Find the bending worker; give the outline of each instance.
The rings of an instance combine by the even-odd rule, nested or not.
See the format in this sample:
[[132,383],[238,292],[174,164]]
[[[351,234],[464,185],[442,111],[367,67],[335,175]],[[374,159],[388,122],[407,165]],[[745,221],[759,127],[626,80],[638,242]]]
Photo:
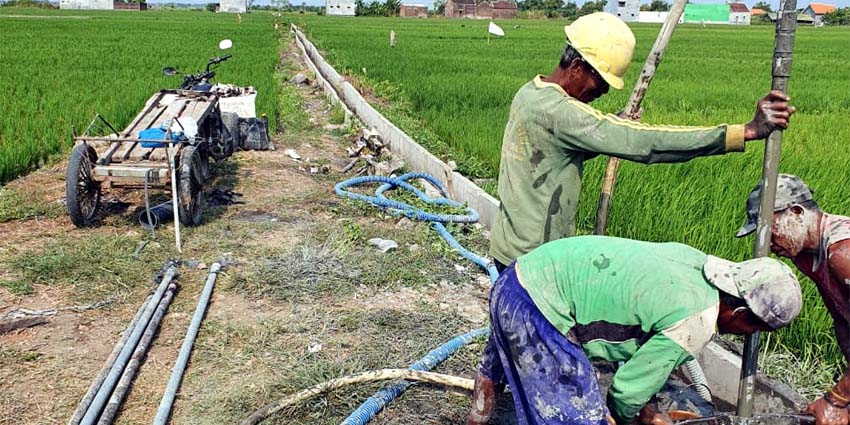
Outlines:
[[[644,405],[660,390],[674,369],[697,354],[718,330],[724,333],[742,334],[780,329],[797,316],[802,306],[801,290],[794,274],[782,262],[769,258],[758,258],[735,264],[679,243],[653,243],[601,236],[581,236],[550,242],[525,255],[507,268],[492,288],[489,308],[492,330],[476,382],[468,425],[487,424],[502,388],[497,383],[506,381],[511,387],[516,413],[520,424],[628,424],[640,413],[642,423],[670,422],[666,415]],[[614,375],[606,401],[602,397],[590,359],[625,362]]]
[[[793,175],[779,174],[773,217],[771,251],[777,255],[791,259],[801,272],[814,281],[833,320],[837,341],[846,359],[850,360],[850,218],[824,213],[813,199],[812,192],[802,180]],[[807,411],[816,417],[818,425],[847,425],[850,420],[847,408],[850,403],[850,368],[835,385],[823,396],[808,406]],[[747,200],[747,220],[736,236],[741,237],[756,231],[761,188],[759,184],[750,194]]]
[[629,28],[617,16],[600,12],[581,17],[565,28],[567,44],[557,67],[549,76],[538,76],[520,88],[513,99],[502,143],[498,190],[501,201],[500,212],[492,230],[490,251],[500,271],[517,258],[546,242],[574,235],[576,213],[581,189],[583,162],[602,154],[644,163],[679,162],[696,157],[744,150],[745,141],[764,138],[775,128],[786,128],[794,108],[788,105],[788,97],[778,92],[771,92],[758,102],[754,119],[746,125],[721,125],[714,127],[682,127],[645,125],[600,112],[587,104],[608,92],[610,86],[618,90],[624,86],[623,77],[632,59],[635,40]]

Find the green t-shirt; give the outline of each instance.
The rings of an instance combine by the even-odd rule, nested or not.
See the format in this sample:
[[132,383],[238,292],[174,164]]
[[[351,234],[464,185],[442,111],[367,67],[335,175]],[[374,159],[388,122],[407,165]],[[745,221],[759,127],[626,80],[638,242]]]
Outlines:
[[719,291],[704,277],[703,270],[707,255],[696,249],[679,243],[654,243],[602,236],[578,236],[547,243],[517,259],[517,273],[521,283],[545,318],[564,334],[578,341],[590,359],[626,362],[615,374],[609,393],[608,406],[618,423],[631,420],[653,395],[659,391],[674,369],[697,354],[710,340],[714,332],[718,313]]
[[575,219],[581,188],[584,162],[601,154],[643,163],[681,162],[695,157],[744,150],[743,125],[706,127],[653,126],[622,119],[614,115],[603,113],[567,95],[560,86],[542,81],[539,76],[519,89],[513,100],[502,143],[498,190],[501,202],[499,214],[492,228],[490,254],[505,265],[545,242],[575,235]]

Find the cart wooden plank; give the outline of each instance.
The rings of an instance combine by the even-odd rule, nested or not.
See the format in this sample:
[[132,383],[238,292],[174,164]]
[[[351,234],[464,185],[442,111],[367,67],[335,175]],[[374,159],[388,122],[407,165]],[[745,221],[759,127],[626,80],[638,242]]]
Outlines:
[[[167,110],[158,117],[149,127],[159,127],[166,123],[167,120],[178,117],[189,117],[201,124],[218,101],[217,95],[205,95],[203,96],[194,96],[188,99],[182,97],[169,105]],[[129,155],[125,155],[125,159],[128,161],[146,160],[154,162],[168,160],[167,153],[164,148],[156,148],[152,149],[134,149],[129,151]]]
[[158,183],[169,180],[169,172],[168,168],[160,165],[152,165],[148,167],[143,166],[121,165],[108,165],[104,166],[96,166],[94,169],[94,175],[98,177],[123,177],[134,178],[144,180],[149,169],[155,170],[150,177],[152,183]]
[[[125,138],[130,137],[130,135],[139,124],[158,104],[167,93],[166,91],[160,91],[152,96],[146,103],[144,109],[135,117],[131,123],[120,135],[121,138]],[[99,164],[107,164],[111,162],[114,155],[120,148],[124,147],[122,143],[113,143],[97,162]]]
[[[123,139],[139,137],[139,132],[146,129],[160,127],[169,120],[176,117],[190,117],[199,123],[203,122],[218,103],[218,95],[211,93],[203,93],[179,90],[163,90],[152,96],[146,103],[145,107],[119,136]],[[167,163],[168,159],[166,150],[162,148],[144,148],[138,143],[130,142],[112,143],[108,149],[96,163],[100,165],[106,165],[120,163],[133,163],[141,161],[162,162]]]
[[[186,101],[173,93],[166,93],[160,101],[140,120],[132,131],[128,136],[131,137],[139,137],[139,132],[149,128],[154,128],[159,127],[168,119],[176,116],[185,105]],[[149,155],[150,149],[141,147],[138,143],[129,143],[116,151],[115,156],[123,162],[128,160],[135,161],[140,160]]]

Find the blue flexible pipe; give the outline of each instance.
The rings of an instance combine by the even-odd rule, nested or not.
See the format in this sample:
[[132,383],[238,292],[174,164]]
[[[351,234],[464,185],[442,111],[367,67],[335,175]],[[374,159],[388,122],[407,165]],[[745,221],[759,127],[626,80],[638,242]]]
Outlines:
[[[493,283],[498,277],[498,273],[493,263],[463,247],[449,232],[443,223],[473,223],[478,221],[479,215],[475,210],[456,201],[447,198],[447,192],[439,180],[426,173],[408,173],[397,177],[371,176],[357,177],[338,183],[335,187],[336,195],[366,202],[397,215],[420,221],[427,221],[454,250],[486,271]],[[388,404],[400,395],[412,384],[407,381],[401,381],[396,384],[378,391],[342,422],[342,425],[363,425],[367,423]],[[409,367],[412,370],[427,371],[440,364],[462,347],[474,339],[489,334],[489,327],[483,327],[454,338],[437,348]],[[395,188],[404,189],[412,193],[425,203],[431,205],[456,207],[465,209],[465,215],[430,213],[406,203],[387,198],[384,193]],[[411,179],[424,179],[439,190],[441,197],[431,198],[408,182]],[[380,184],[374,195],[367,195],[350,191],[349,188],[369,183]]]
[[[388,404],[404,392],[412,383],[408,381],[401,381],[396,384],[380,390],[368,399],[342,422],[341,425],[359,425],[367,423]],[[489,333],[489,327],[484,327],[453,338],[441,346],[433,350],[408,368],[412,370],[427,371],[441,363],[458,350],[473,340]]]
[[[499,276],[493,263],[461,246],[455,238],[448,232],[443,223],[476,223],[479,218],[477,211],[456,201],[446,198],[446,190],[438,180],[432,176],[424,173],[409,173],[396,177],[374,176],[357,177],[338,183],[335,187],[336,195],[366,202],[400,216],[404,216],[410,219],[429,222],[453,249],[457,250],[459,254],[486,270],[492,282]],[[406,203],[390,199],[385,196],[385,192],[396,188],[401,188],[411,192],[424,202],[431,205],[456,207],[464,209],[467,214],[463,215],[430,213]],[[406,181],[419,178],[424,179],[436,187],[441,194],[441,198],[430,198],[423,192]],[[347,189],[368,183],[381,183],[374,195],[369,195],[353,192]]]

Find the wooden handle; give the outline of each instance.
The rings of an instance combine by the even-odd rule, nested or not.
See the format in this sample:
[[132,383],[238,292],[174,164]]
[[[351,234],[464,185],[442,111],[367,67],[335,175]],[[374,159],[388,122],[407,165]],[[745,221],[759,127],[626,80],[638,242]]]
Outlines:
[[[636,116],[640,110],[640,106],[670,40],[673,32],[687,4],[687,0],[675,0],[666,20],[662,27],[650,53],[647,58],[624,111],[627,116]],[[607,162],[602,191],[598,203],[594,234],[603,235],[607,234],[607,223],[619,166],[619,159],[612,157]]]

